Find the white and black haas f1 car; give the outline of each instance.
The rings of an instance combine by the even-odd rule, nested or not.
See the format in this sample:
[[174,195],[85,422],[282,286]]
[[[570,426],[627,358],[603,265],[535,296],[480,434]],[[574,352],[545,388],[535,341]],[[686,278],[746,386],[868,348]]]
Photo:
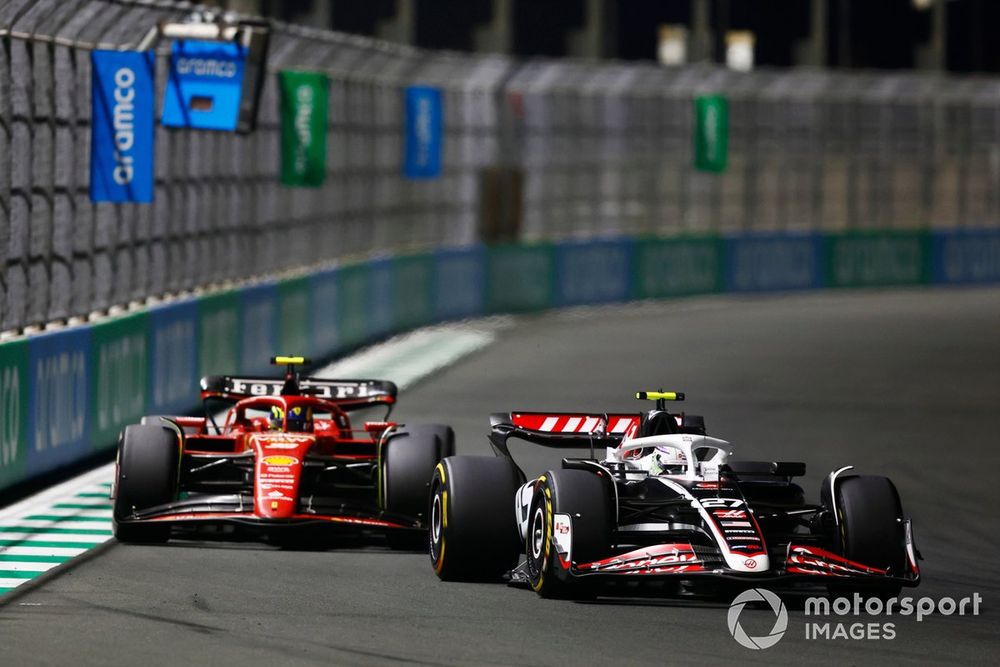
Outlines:
[[[893,596],[904,586],[917,586],[920,577],[910,520],[904,515],[895,485],[885,477],[856,475],[849,466],[830,473],[822,484],[820,504],[806,504],[802,488],[791,479],[805,474],[805,463],[736,461],[731,443],[706,435],[703,417],[667,412],[666,401],[684,399],[680,392],[640,392],[637,398],[657,401],[656,409],[642,414],[556,413],[522,412],[493,414],[489,439],[497,457],[453,456],[440,462],[433,477],[430,514],[431,560],[437,575],[444,580],[498,580],[507,576],[547,597],[573,597],[593,594],[599,581],[645,580],[666,582],[656,588],[668,593],[720,590],[731,584],[824,584],[832,591],[866,591],[873,595]],[[563,458],[561,467],[527,481],[507,449],[510,437],[550,447],[591,448],[591,458]],[[600,461],[593,454],[599,447],[607,453]]]

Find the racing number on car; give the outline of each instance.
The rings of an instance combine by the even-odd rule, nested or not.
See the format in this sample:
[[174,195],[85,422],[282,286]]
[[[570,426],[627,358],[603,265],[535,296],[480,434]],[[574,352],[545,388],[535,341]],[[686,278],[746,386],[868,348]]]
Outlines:
[[700,500],[701,505],[706,508],[736,508],[741,506],[745,503],[741,499],[719,498],[708,498]]

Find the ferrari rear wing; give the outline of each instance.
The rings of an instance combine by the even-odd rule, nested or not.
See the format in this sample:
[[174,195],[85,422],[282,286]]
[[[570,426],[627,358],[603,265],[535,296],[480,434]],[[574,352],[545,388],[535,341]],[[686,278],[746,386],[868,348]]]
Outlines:
[[[391,381],[367,379],[343,380],[334,380],[306,377],[298,381],[295,393],[314,396],[335,402],[343,409],[358,408],[375,404],[394,404],[398,391],[397,386]],[[256,396],[276,396],[289,394],[287,381],[278,378],[245,377],[229,376],[206,376],[201,379],[201,392],[202,400],[213,398],[233,402]]]
[[508,413],[495,413],[490,416],[491,431],[488,437],[491,445],[498,454],[510,457],[507,441],[513,437],[547,447],[558,448],[592,448],[618,446],[627,433],[634,434],[640,424],[640,414],[512,412]]

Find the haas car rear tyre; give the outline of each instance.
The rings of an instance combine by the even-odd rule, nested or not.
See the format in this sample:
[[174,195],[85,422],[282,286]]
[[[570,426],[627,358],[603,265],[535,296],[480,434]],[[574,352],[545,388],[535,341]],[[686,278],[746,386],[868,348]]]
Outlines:
[[[891,575],[900,576],[906,572],[907,563],[901,505],[897,490],[889,479],[881,476],[851,476],[838,481],[836,488],[836,508],[839,530],[839,541],[842,555],[846,558],[861,564],[887,570]],[[881,584],[855,586],[832,583],[829,588],[834,595],[852,594],[856,591],[886,598],[898,595],[901,585],[892,581]]]
[[569,515],[571,534],[570,546],[569,560],[578,563],[594,562],[606,556],[610,541],[612,508],[606,483],[593,472],[562,469],[548,472],[537,480],[528,518],[528,529],[526,541],[527,573],[531,587],[543,597],[564,598],[577,598],[593,596],[594,591],[592,586],[584,582],[571,582],[562,577],[571,564],[558,550],[557,537],[554,533],[557,514]]
[[521,474],[510,459],[501,457],[454,456],[445,459],[436,467],[432,480],[430,516],[430,554],[432,565],[440,579],[448,581],[497,581],[517,564],[521,543],[514,508],[515,493],[523,481]]
[[[450,426],[443,425],[405,425],[399,433],[390,435],[381,452],[381,502],[384,510],[416,519],[427,525],[430,493],[430,480],[438,461],[454,454],[454,433]],[[388,533],[389,546],[393,548],[411,550],[425,550],[427,546],[427,534],[422,531],[400,531]]]
[[167,427],[149,424],[127,426],[119,442],[117,459],[113,516],[113,529],[115,537],[122,542],[165,542],[169,536],[169,526],[165,524],[149,523],[121,523],[136,512],[176,500],[181,446],[178,433]]

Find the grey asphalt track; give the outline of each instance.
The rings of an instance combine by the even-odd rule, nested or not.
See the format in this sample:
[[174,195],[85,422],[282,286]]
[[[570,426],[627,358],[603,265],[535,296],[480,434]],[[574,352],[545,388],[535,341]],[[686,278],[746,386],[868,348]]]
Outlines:
[[[327,552],[289,552],[256,545],[172,545],[163,548],[113,545],[75,567],[52,576],[0,607],[0,663],[7,665],[327,665],[331,664],[618,665],[696,663],[923,664],[1000,664],[1000,506],[1000,289],[804,293],[777,297],[713,297],[652,304],[565,311],[520,319],[494,346],[421,383],[403,396],[398,416],[411,421],[444,421],[456,426],[460,453],[486,453],[487,413],[512,409],[639,410],[630,396],[636,389],[674,388],[688,393],[687,411],[706,415],[710,432],[733,441],[745,457],[807,461],[810,470],[802,485],[815,497],[825,472],[846,463],[893,478],[915,523],[925,582],[905,595],[959,598],[981,593],[980,616],[934,615],[925,619],[847,616],[829,621],[895,623],[895,640],[806,640],[803,612],[792,609],[786,636],[773,648],[757,652],[742,648],[730,637],[725,620],[728,604],[648,599],[602,599],[594,603],[541,600],[532,592],[500,585],[440,583],[424,554],[397,554],[378,546],[355,546]],[[513,449],[529,473],[540,472],[552,454],[523,445]],[[740,618],[752,635],[767,631],[775,618],[769,610],[752,610]]]

